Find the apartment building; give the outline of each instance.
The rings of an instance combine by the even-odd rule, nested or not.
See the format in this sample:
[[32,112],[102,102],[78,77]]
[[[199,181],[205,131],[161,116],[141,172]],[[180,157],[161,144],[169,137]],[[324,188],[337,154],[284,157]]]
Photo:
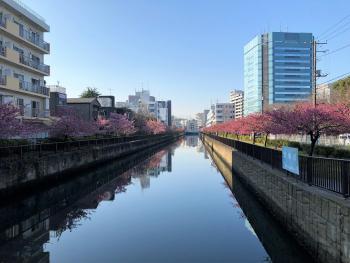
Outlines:
[[188,134],[197,134],[199,131],[198,123],[197,120],[193,119],[189,120],[187,120],[186,124],[185,133]]
[[50,75],[50,67],[44,64],[44,55],[49,54],[50,50],[50,45],[44,41],[44,33],[50,30],[49,26],[42,17],[37,14],[18,0],[0,0],[0,103],[12,103],[20,108],[24,117],[49,117],[49,89],[46,87],[44,77]]
[[312,62],[313,54],[312,43],[314,39],[313,35],[309,33],[272,32],[258,35],[249,42],[244,48],[244,114],[245,116],[255,112],[262,112],[266,110],[273,104],[281,104],[292,103],[309,100],[312,93]]
[[235,119],[243,117],[244,101],[244,92],[241,90],[232,90],[230,93],[230,104],[231,102],[234,106],[235,113],[234,117]]
[[216,103],[211,106],[211,107],[210,111],[208,113],[206,126],[209,126],[225,122],[229,120],[234,119],[235,112],[234,105],[231,103]]
[[168,126],[171,126],[172,122],[171,117],[171,101],[169,100],[167,101],[156,101],[155,106],[155,112],[154,114],[158,121],[162,122]]

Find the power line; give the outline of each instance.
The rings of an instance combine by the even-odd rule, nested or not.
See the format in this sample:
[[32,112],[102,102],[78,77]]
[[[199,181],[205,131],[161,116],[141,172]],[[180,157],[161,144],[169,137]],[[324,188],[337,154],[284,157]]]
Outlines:
[[324,35],[326,34],[335,27],[342,23],[343,21],[350,17],[350,13],[349,15],[347,15],[344,17],[339,21],[332,26],[330,27],[322,33],[319,35],[319,39],[320,38]]
[[344,29],[344,30],[337,34],[336,34],[333,36],[327,39],[328,41],[333,39],[346,32],[350,30],[350,25],[349,27]]
[[345,76],[348,75],[350,75],[350,72],[346,72],[348,73],[345,73],[334,78],[320,84],[319,85],[327,84],[327,83],[340,79]]
[[337,35],[337,33],[347,27],[348,27],[348,26],[350,23],[350,21],[346,22],[345,24],[343,24],[336,28],[331,32],[322,37],[322,39],[327,39],[333,37],[335,35]]
[[343,46],[332,51],[323,55],[319,56],[320,57],[324,57],[338,52],[349,47],[350,47],[350,44],[346,44],[348,45]]

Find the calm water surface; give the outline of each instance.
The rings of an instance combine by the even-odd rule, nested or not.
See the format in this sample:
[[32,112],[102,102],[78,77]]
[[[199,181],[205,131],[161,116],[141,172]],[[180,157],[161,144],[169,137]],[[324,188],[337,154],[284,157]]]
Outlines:
[[241,187],[232,183],[232,174],[221,176],[219,160],[215,164],[196,136],[187,138],[148,157],[143,156],[139,157],[139,164],[128,170],[126,164],[114,163],[101,167],[95,171],[90,171],[77,179],[13,205],[1,208],[2,231],[1,233],[0,262],[41,262],[64,263],[87,262],[224,262],[310,262],[294,243],[275,224],[258,203]]

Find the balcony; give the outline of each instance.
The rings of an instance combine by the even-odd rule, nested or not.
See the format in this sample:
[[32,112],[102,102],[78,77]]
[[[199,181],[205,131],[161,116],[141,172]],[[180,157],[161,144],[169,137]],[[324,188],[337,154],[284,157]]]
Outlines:
[[23,69],[31,71],[35,73],[40,74],[47,76],[50,74],[50,68],[49,66],[32,59],[32,58],[25,56],[10,48],[4,47],[5,46],[0,46],[0,58],[2,58],[7,62],[14,64],[23,68]]
[[33,68],[45,73],[45,74],[49,75],[50,73],[50,68],[49,66],[34,60],[32,58],[25,56],[22,54],[20,54],[19,57],[19,62],[25,65]]
[[0,29],[2,29],[7,34],[15,37],[20,41],[28,46],[29,46],[47,54],[50,52],[50,44],[39,38],[32,35],[31,32],[25,29],[19,29],[21,28],[17,24],[12,21],[4,18],[0,20]]
[[24,30],[24,29],[19,31],[19,35],[26,40],[39,47],[44,50],[48,53],[50,52],[50,44],[41,39],[37,37],[34,37],[28,30]]
[[11,76],[8,76],[0,75],[0,85],[4,87],[6,89],[27,94],[40,96],[41,97],[48,97],[49,95],[49,90],[47,87],[20,80]]
[[26,91],[43,95],[48,96],[49,96],[49,89],[47,87],[38,85],[37,84],[33,84],[29,82],[21,81],[19,81],[19,86],[22,90]]

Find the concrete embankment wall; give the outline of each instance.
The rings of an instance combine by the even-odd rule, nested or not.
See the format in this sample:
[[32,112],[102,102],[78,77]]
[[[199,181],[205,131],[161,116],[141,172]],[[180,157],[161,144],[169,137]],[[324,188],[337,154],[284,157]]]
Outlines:
[[30,186],[35,186],[36,184],[55,179],[65,174],[79,173],[79,170],[91,166],[114,159],[122,157],[153,146],[168,143],[176,140],[179,136],[171,135],[166,136],[154,137],[130,142],[101,146],[87,147],[79,150],[57,153],[48,154],[42,157],[26,155],[21,159],[15,159],[9,158],[0,161],[0,193],[5,194],[9,192],[14,191]]
[[[208,137],[204,137],[204,142],[206,146],[211,148],[215,153],[219,155],[224,162],[232,165],[233,171],[240,181],[246,185],[256,196],[261,202],[274,216],[295,238],[300,244],[310,252],[317,262],[339,262],[341,263],[350,262],[350,201],[338,195],[315,187],[311,187],[292,177],[287,175],[245,155],[223,144]],[[228,156],[231,151],[231,158]]]

